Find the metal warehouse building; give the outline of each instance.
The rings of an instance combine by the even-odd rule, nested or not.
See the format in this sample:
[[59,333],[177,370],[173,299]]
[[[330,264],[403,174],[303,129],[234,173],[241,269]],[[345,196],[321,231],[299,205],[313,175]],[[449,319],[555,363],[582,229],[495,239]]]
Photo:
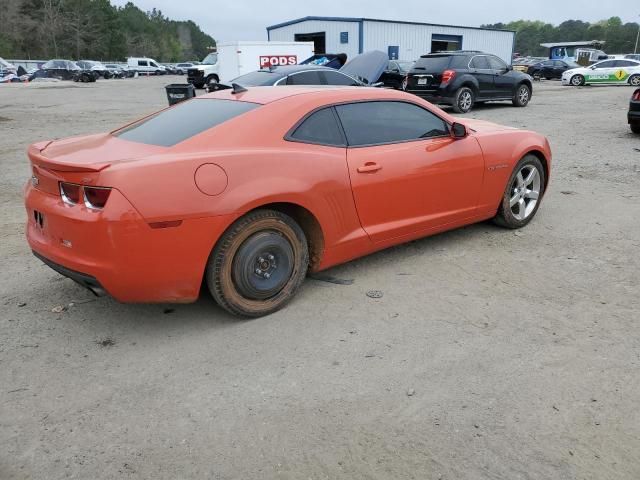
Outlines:
[[516,32],[473,27],[452,26],[435,24],[362,18],[322,17],[310,16],[267,27],[268,40],[273,41],[314,41],[316,53],[346,53],[349,58],[365,51],[378,50],[388,52],[390,59],[414,60],[423,54],[446,50],[479,50],[497,55],[511,65]]

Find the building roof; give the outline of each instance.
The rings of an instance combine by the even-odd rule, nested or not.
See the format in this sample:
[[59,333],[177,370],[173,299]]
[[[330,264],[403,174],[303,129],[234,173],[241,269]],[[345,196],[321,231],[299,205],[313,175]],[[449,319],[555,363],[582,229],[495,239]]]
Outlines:
[[593,40],[588,41],[584,41],[564,42],[542,43],[540,45],[546,48],[560,47],[583,46],[601,46],[605,44],[605,41]]
[[498,31],[514,33],[516,32],[512,30],[500,29],[454,25],[450,25],[418,22],[369,18],[361,17],[336,17],[314,16],[308,16],[266,27],[268,31],[307,21],[330,21],[353,22],[361,23],[366,21],[373,22],[378,22],[398,24],[418,25],[429,26],[444,27],[468,29],[491,31]]

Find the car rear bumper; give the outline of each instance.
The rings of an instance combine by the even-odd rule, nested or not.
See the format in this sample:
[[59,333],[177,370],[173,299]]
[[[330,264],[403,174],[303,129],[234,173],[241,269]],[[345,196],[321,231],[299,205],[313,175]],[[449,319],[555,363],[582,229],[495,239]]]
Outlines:
[[628,115],[628,122],[629,124],[634,123],[640,123],[640,105],[639,103],[637,109],[633,110],[629,110]]
[[444,104],[453,105],[454,101],[454,97],[447,94],[439,91],[435,91],[416,90],[418,89],[413,90],[407,89],[406,92],[413,94],[423,99],[435,104]]
[[120,302],[188,302],[197,300],[208,257],[216,241],[233,220],[232,215],[189,219],[169,224],[148,224],[118,190],[113,189],[104,210],[96,211],[81,205],[67,205],[57,196],[38,190],[28,183],[25,189],[25,202],[28,218],[26,229],[27,240],[35,255],[52,268],[98,294],[107,293]]

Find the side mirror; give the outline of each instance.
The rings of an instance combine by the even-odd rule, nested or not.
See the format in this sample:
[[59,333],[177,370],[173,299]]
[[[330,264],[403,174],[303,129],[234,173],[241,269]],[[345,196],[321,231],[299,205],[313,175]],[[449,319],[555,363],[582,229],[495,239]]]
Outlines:
[[461,124],[462,123],[454,122],[451,128],[451,133],[453,138],[464,138],[466,137],[468,133],[466,128],[465,125]]
[[513,70],[513,66],[511,65],[507,65],[506,67],[506,71],[508,72]]

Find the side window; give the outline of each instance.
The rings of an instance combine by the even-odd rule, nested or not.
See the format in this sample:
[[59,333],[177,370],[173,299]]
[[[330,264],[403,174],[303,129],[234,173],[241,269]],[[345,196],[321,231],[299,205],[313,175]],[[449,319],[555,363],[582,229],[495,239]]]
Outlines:
[[373,102],[364,102],[335,106],[347,137],[348,146],[359,146],[401,142],[441,136],[449,136],[449,131],[445,122],[434,114],[412,103],[393,101],[377,101]]
[[158,67],[156,63],[154,62],[149,62],[150,66],[153,67],[157,68]]
[[326,71],[322,71],[325,81],[323,84],[341,86],[357,86],[358,84],[355,80],[348,76],[344,74],[338,72]]
[[138,66],[147,66],[147,61],[139,60],[138,62]]
[[627,60],[617,60],[615,63],[615,67],[634,67],[639,65],[635,63]]
[[600,63],[595,67],[596,69],[613,68],[615,65],[615,61],[609,60],[611,61],[605,61]]
[[290,136],[293,139],[301,142],[326,145],[335,146],[345,146],[345,143],[342,131],[338,123],[332,107],[315,112],[305,119]]
[[318,71],[309,71],[307,72],[295,73],[289,76],[286,83],[288,85],[320,85],[322,84],[320,76]]
[[470,67],[476,69],[490,69],[490,66],[486,56],[482,55],[483,56],[475,56],[472,60],[470,64]]
[[400,68],[398,64],[394,61],[390,61],[388,64],[387,69],[389,71],[395,72],[399,72],[400,70]]
[[506,63],[502,60],[497,57],[493,56],[487,56],[490,66],[490,68],[494,70],[505,70],[507,67]]

